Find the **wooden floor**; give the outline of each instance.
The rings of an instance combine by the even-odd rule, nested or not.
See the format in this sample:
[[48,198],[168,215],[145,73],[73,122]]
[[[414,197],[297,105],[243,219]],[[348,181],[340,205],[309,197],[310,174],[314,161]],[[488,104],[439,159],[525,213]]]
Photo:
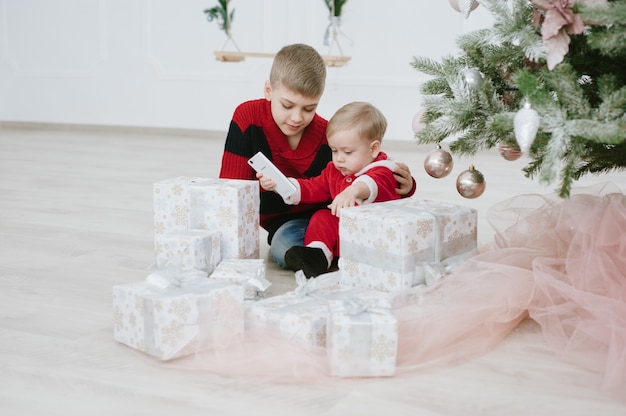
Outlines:
[[[0,411],[2,415],[256,415],[485,415],[626,415],[626,391],[622,402],[602,393],[599,376],[558,360],[547,347],[535,322],[526,320],[489,354],[461,365],[436,372],[350,383],[338,386],[261,384],[241,379],[224,379],[212,374],[171,369],[138,358],[112,340],[111,286],[141,280],[153,270],[152,183],[179,175],[217,177],[224,133],[193,133],[141,130],[62,128],[0,123]],[[508,163],[493,150],[471,159],[458,159],[452,176],[438,180],[427,177],[421,164],[428,149],[407,142],[383,143],[389,154],[408,163],[418,181],[420,197],[473,206],[479,210],[479,240],[484,243],[491,238],[485,210],[495,202],[526,192],[549,193],[556,185],[544,187],[524,178],[520,171],[524,159]],[[471,163],[486,176],[487,192],[477,200],[465,200],[456,193],[454,177]],[[296,287],[292,275],[269,264],[268,277],[273,283],[270,296]],[[585,178],[579,185],[610,181],[626,191],[626,172],[606,176]],[[267,244],[262,244],[262,257],[267,258]]]

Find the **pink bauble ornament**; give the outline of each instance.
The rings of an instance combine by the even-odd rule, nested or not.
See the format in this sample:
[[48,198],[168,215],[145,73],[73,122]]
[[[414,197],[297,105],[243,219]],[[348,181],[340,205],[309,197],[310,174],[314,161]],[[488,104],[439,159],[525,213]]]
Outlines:
[[508,144],[500,142],[497,146],[498,151],[503,158],[508,161],[513,161],[519,159],[524,153],[516,146],[512,146]]
[[424,128],[424,124],[422,123],[421,122],[421,118],[425,112],[425,108],[421,108],[423,109],[418,110],[414,116],[412,120],[412,128],[414,133],[416,134]]
[[465,18],[467,19],[472,11],[476,9],[479,5],[479,2],[474,0],[449,0],[450,4],[455,11],[462,13]]
[[468,170],[463,171],[458,177],[456,183],[456,187],[459,194],[465,198],[472,199],[476,198],[482,195],[486,187],[486,182],[481,172],[475,169],[474,165],[470,165]]
[[424,161],[424,168],[427,174],[434,178],[442,178],[448,175],[451,171],[454,165],[453,159],[450,153],[444,150],[438,144],[437,149],[430,152],[426,157]]

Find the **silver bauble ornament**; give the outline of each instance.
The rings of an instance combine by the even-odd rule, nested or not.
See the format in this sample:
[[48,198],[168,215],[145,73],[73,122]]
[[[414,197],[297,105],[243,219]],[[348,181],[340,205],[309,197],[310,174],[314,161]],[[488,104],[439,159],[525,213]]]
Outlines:
[[462,172],[458,177],[456,183],[456,187],[459,194],[465,198],[472,199],[481,196],[485,190],[486,186],[486,182],[481,172],[475,169],[474,165],[470,165],[469,169]]
[[448,0],[453,9],[463,14],[463,16],[467,19],[472,11],[478,8],[479,2],[474,0]]
[[524,153],[516,146],[512,146],[508,144],[500,142],[497,146],[498,151],[503,158],[508,161],[513,161],[519,159]]
[[530,103],[525,102],[523,108],[516,113],[514,117],[514,131],[516,140],[522,152],[527,153],[535,139],[540,123],[540,118],[537,112],[531,108]]
[[448,175],[451,171],[454,164],[452,156],[448,151],[444,150],[438,144],[437,149],[430,152],[426,157],[424,161],[424,168],[427,174],[434,178],[442,178]]
[[477,90],[481,88],[483,84],[483,77],[482,73],[478,70],[474,68],[466,68],[461,71],[461,75],[465,84],[469,89],[473,90]]

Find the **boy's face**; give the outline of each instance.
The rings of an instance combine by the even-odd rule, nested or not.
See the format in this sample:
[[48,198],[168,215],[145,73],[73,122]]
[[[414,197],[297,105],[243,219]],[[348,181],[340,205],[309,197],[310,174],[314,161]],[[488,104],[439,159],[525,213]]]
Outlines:
[[315,114],[319,101],[320,97],[305,97],[300,94],[286,88],[281,85],[271,86],[267,80],[264,90],[266,99],[271,102],[271,111],[273,119],[283,133],[289,138],[300,138],[303,131],[311,122]]
[[347,130],[338,130],[333,135],[328,137],[328,142],[332,152],[332,158],[334,166],[344,175],[353,174],[358,172],[371,162],[378,156],[380,149],[380,141],[377,140],[373,141],[363,138],[359,135],[356,129],[351,129]]

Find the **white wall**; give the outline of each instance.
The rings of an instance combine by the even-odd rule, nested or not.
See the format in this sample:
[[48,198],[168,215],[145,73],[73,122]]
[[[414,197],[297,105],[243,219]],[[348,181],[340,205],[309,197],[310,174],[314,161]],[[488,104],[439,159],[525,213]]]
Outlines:
[[[263,83],[269,73],[271,58],[248,58],[242,63],[226,63],[215,60],[213,52],[222,48],[226,38],[215,22],[207,22],[203,10],[217,4],[217,0],[0,0],[0,120],[11,121],[226,130],[235,106],[244,100],[261,97]],[[420,104],[419,85],[425,79],[409,65],[414,55],[436,58],[456,53],[455,39],[459,34],[488,25],[492,16],[481,6],[466,20],[444,0],[417,1],[413,0],[349,0],[344,9],[342,31],[353,41],[340,37],[342,51],[351,58],[347,66],[328,69],[327,88],[317,112],[328,119],[341,105],[354,100],[370,101],[379,107],[389,119],[388,139],[413,140],[411,121]],[[328,20],[328,13],[323,0],[234,0],[233,37],[242,51],[274,53],[284,45],[297,42],[309,43],[324,55],[330,51],[323,44],[323,36]]]

